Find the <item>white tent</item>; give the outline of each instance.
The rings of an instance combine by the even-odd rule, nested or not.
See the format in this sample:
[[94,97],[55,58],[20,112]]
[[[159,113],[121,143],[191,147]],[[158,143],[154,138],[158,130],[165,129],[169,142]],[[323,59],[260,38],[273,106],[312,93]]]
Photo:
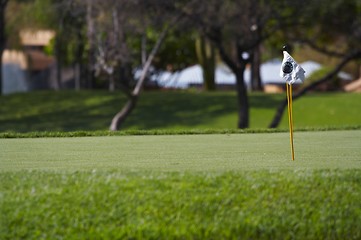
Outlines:
[[[202,69],[200,65],[193,65],[176,74],[165,73],[161,75],[158,79],[158,84],[163,87],[174,88],[186,88],[192,85],[201,85],[203,82]],[[282,78],[279,75],[279,71],[281,67],[282,62],[278,59],[273,59],[262,64],[260,70],[261,78],[263,84],[282,84],[283,82]],[[217,66],[215,74],[215,78],[216,84],[229,85],[233,85],[237,82],[235,76],[226,65],[221,64]],[[305,69],[306,73],[305,74],[306,78],[312,74],[315,71],[321,68],[320,64],[312,61],[309,61],[299,64]],[[249,86],[250,84],[250,70],[247,68],[245,71],[244,76],[246,85]]]

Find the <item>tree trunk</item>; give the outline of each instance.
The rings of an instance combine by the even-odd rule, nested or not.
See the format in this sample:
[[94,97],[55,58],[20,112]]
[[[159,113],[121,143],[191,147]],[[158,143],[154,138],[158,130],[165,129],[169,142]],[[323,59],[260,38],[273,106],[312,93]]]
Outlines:
[[[335,69],[319,80],[305,87],[300,91],[294,95],[293,96],[293,100],[295,100],[299,98],[305,94],[310,90],[311,90],[324,83],[332,80],[346,64],[352,60],[356,59],[361,58],[361,50],[358,50],[351,53],[344,57],[341,61],[335,68]],[[284,112],[287,105],[287,98],[285,98],[281,103],[278,108],[277,107],[276,113],[270,125],[269,124],[269,128],[277,128],[282,118],[283,112]]]
[[55,46],[56,64],[56,77],[55,86],[55,90],[57,90],[61,89],[62,85],[62,56],[61,41],[60,37],[61,38],[60,34],[62,33],[58,33],[55,39]]
[[215,52],[214,48],[204,36],[200,36],[200,37],[196,42],[197,57],[199,62],[202,67],[203,73],[203,79],[204,89],[208,91],[212,91],[216,89],[215,80]]
[[109,75],[109,90],[110,92],[114,92],[115,90],[115,78],[114,73],[110,74]]
[[94,84],[93,85],[94,80],[95,70],[94,72],[95,58],[95,45],[94,41],[95,37],[95,29],[94,22],[92,14],[93,14],[93,1],[91,0],[87,0],[86,20],[87,24],[87,36],[89,44],[88,57],[88,61],[87,78],[87,82],[86,84],[88,88],[92,89]]
[[111,131],[115,131],[119,129],[119,126],[121,126],[125,120],[131,113],[135,107],[138,99],[138,96],[132,96],[132,97],[128,99],[128,101],[120,112],[117,113],[113,118],[111,123],[110,128]]
[[260,54],[260,50],[258,45],[253,51],[251,61],[251,87],[252,91],[263,91],[263,88],[261,80],[260,69],[261,63]]
[[[82,60],[84,52],[84,40],[81,31],[79,31],[77,35],[77,41],[75,61],[75,90],[77,90],[77,91],[81,89],[81,82],[83,66],[82,64]],[[80,29],[80,26],[79,27]]]
[[250,127],[249,126],[249,105],[247,91],[244,81],[244,72],[245,66],[241,66],[238,70],[236,74],[236,86],[238,105],[238,128],[242,129]]
[[242,54],[243,53],[242,49],[237,46],[237,61],[233,60],[227,53],[224,48],[221,41],[219,39],[210,37],[216,45],[219,51],[220,56],[223,60],[236,76],[236,87],[238,107],[238,122],[237,127],[243,129],[249,127],[249,106],[247,90],[244,80],[244,73],[247,62],[247,60],[243,59]]
[[146,33],[144,33],[143,35],[142,33],[141,44],[141,62],[142,66],[144,66],[146,62],[147,56],[147,51],[146,46],[147,48],[147,42]]
[[131,83],[132,79],[133,81],[132,74],[131,64],[127,63],[123,63],[125,64],[119,64],[119,74],[118,72],[119,77],[119,81],[121,88],[128,89],[130,88]]
[[74,86],[76,91],[79,91],[80,89],[80,82],[81,70],[80,63],[78,62],[76,62],[74,66],[74,82],[75,86]]
[[136,104],[138,98],[145,83],[146,77],[149,69],[154,58],[165,38],[170,28],[179,20],[181,16],[178,16],[169,24],[167,28],[162,31],[146,61],[143,67],[141,75],[133,91],[127,93],[128,97],[128,101],[121,111],[116,114],[113,118],[110,126],[110,130],[113,131],[119,130],[121,125],[132,111]]
[[2,58],[3,52],[5,48],[5,40],[6,42],[5,35],[5,11],[8,0],[1,0],[0,3],[0,95],[2,95],[3,89],[2,70]]

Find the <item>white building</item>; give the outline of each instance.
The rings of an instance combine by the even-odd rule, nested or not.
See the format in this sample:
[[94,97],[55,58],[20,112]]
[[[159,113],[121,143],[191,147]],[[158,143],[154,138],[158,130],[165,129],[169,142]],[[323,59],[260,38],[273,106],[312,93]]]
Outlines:
[[54,37],[55,33],[52,31],[22,31],[20,34],[21,42],[24,49],[23,51],[5,49],[2,58],[2,78],[3,94],[8,94],[16,92],[25,92],[34,89],[48,87],[49,78],[51,69],[54,67],[55,59],[45,54],[42,49],[44,46],[48,45],[50,40]]

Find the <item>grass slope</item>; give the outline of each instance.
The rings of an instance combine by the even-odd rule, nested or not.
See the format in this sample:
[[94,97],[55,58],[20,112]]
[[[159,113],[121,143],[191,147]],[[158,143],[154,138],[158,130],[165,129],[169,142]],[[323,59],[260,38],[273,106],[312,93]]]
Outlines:
[[[5,96],[0,96],[0,132],[11,131],[17,132],[50,131],[106,130],[112,118],[120,109],[125,100],[119,92],[111,93],[100,91],[88,91],[74,92],[70,91],[52,92],[45,91],[26,94],[16,94]],[[181,130],[198,129],[236,129],[237,115],[236,94],[232,92],[203,93],[178,91],[180,92],[146,92],[141,96],[138,106],[125,123],[124,129],[152,129]],[[361,94],[328,93],[326,94],[310,94],[294,102],[294,112],[295,128],[334,126],[332,127],[361,126]],[[270,122],[280,101],[284,98],[284,95],[250,94],[250,124],[252,129],[266,128]],[[279,128],[288,128],[286,113]]]
[[50,138],[0,139],[0,210],[0,239],[196,239],[361,239],[361,167],[360,130],[349,131],[299,132],[295,133],[296,161],[290,161],[288,133],[195,135],[129,136],[66,138]]

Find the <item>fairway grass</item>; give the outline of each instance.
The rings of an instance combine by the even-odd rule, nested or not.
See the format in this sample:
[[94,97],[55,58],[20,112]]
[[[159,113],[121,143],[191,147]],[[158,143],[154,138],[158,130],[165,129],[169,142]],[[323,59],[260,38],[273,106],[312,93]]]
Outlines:
[[193,135],[132,136],[94,137],[72,138],[37,138],[15,139],[0,139],[0,171],[39,170],[65,170],[70,171],[95,170],[111,170],[118,169],[122,170],[173,171],[227,171],[273,169],[300,169],[304,168],[319,169],[348,169],[361,168],[361,130],[346,131],[302,132],[294,133],[295,153],[296,162],[291,161],[289,133],[227,134]]
[[0,239],[361,239],[361,129],[347,131],[295,132],[296,161],[291,160],[288,133],[226,134],[192,135],[131,136],[55,138],[0,139]]

